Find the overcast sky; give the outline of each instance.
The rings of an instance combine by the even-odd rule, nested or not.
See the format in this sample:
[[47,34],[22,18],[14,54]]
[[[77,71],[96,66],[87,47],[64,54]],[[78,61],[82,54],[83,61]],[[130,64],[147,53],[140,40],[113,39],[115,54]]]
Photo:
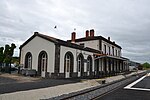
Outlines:
[[[146,62],[150,62],[150,4],[150,0],[0,0],[0,46],[4,46],[6,44],[11,44],[12,42],[17,45],[17,49],[15,49],[15,56],[19,56],[19,46],[32,35],[36,31],[64,40],[70,39],[70,35],[76,27],[77,38],[85,36],[85,30],[95,29],[95,35],[101,35],[107,38],[109,35],[112,41],[114,41],[123,48],[122,51],[123,56],[135,61],[142,63],[148,61]],[[55,25],[57,25],[57,29],[53,29]]]

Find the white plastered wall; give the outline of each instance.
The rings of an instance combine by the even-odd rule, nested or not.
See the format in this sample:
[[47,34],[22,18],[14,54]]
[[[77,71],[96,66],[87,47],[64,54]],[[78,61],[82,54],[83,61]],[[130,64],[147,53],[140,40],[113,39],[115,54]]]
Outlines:
[[110,48],[110,54],[113,55],[112,49],[112,45],[114,48],[114,54],[116,57],[116,49],[117,51],[117,57],[118,55],[118,51],[120,51],[120,57],[121,55],[121,49],[113,45],[102,40],[102,50],[104,53],[104,45],[106,45],[106,54],[109,54],[109,46]]
[[[89,55],[92,57],[92,69],[94,72],[93,68],[94,70],[94,62],[93,53],[85,51],[82,51],[82,53],[84,57],[84,59],[88,60],[87,59]],[[87,63],[84,63],[84,72],[87,72]]]
[[25,56],[27,52],[31,52],[32,56],[32,69],[34,69],[38,70],[38,57],[40,52],[42,51],[46,51],[46,52],[48,56],[47,67],[47,72],[51,72],[50,73],[54,72],[54,68],[55,54],[55,45],[54,43],[44,39],[40,37],[37,36],[35,37],[21,49],[21,55],[20,64],[23,64],[24,66],[25,60]]
[[60,73],[64,73],[64,59],[65,55],[68,51],[72,53],[74,57],[73,56],[74,60],[74,64],[73,67],[74,67],[73,72],[76,72],[77,68],[76,70],[76,49],[63,46],[59,47],[61,48],[60,51]]
[[86,41],[80,42],[76,42],[76,44],[79,44],[84,43],[85,48],[86,47],[89,47],[94,49],[99,50],[99,40],[92,40],[90,41]]
[[[61,46],[60,53],[60,73],[64,73],[64,59],[65,55],[68,51],[72,53],[74,57],[74,65],[73,72],[77,72],[77,58],[80,53],[82,53],[84,57],[84,59],[88,59],[87,58],[90,54],[92,58],[92,68],[94,72],[94,62],[93,53],[85,51],[72,48],[63,46]],[[87,70],[86,64],[88,63],[84,63],[84,72],[88,71]]]

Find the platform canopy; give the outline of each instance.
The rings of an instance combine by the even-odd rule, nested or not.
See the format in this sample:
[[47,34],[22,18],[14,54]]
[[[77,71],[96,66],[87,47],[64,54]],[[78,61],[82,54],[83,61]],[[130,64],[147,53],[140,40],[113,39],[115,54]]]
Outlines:
[[95,60],[103,58],[108,58],[120,60],[125,61],[129,60],[129,59],[122,57],[113,56],[105,54],[96,54],[98,53],[94,54],[93,55],[95,59]]

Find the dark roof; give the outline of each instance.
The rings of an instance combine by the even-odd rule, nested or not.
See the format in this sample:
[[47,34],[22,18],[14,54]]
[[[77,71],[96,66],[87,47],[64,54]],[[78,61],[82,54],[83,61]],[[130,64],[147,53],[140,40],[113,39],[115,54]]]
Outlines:
[[104,58],[111,58],[121,60],[125,61],[129,60],[122,57],[119,57],[107,55],[102,55],[104,56],[100,56],[95,59]]
[[[120,46],[109,40],[101,36],[96,36],[92,37],[89,37],[85,38],[87,37],[81,38],[79,38],[74,41],[77,42],[81,42],[85,41],[98,40],[103,40],[121,49],[122,49],[121,46]],[[68,42],[71,42],[71,40],[68,40]]]
[[129,60],[129,59],[125,57],[120,57],[127,60]]
[[35,32],[33,36],[32,36],[25,42],[20,46],[20,49],[28,43],[35,37],[38,36],[49,41],[59,45],[63,45],[64,46],[73,48],[82,50],[96,53],[101,53],[101,51],[97,50],[87,47],[84,48],[84,47],[73,43],[61,40],[53,37],[38,33],[39,32]]
[[141,64],[141,63],[133,61],[129,61],[129,63],[134,64]]

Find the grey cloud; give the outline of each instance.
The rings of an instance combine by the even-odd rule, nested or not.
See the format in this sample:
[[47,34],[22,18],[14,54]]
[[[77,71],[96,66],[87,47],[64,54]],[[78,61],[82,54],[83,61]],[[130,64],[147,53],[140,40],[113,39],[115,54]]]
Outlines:
[[[84,33],[86,29],[94,28],[96,32],[96,35],[101,35],[107,38],[109,35],[112,41],[117,41],[115,42],[122,46],[123,50],[123,56],[129,57],[132,61],[133,60],[141,62],[150,61],[149,57],[150,55],[149,50],[150,52],[150,44],[149,40],[150,34],[149,35],[150,29],[150,14],[149,9],[150,1],[148,0],[90,0],[91,1],[83,0],[44,0],[29,0],[31,1],[25,0],[1,0],[0,5],[0,47],[7,43],[15,42],[18,46],[15,51],[15,55],[19,55],[18,52],[19,51],[18,47],[28,38],[32,35],[34,31],[38,31],[64,40],[70,39],[70,34],[76,27],[77,37],[82,37],[86,35]],[[57,25],[57,29],[53,29],[55,25]]]

